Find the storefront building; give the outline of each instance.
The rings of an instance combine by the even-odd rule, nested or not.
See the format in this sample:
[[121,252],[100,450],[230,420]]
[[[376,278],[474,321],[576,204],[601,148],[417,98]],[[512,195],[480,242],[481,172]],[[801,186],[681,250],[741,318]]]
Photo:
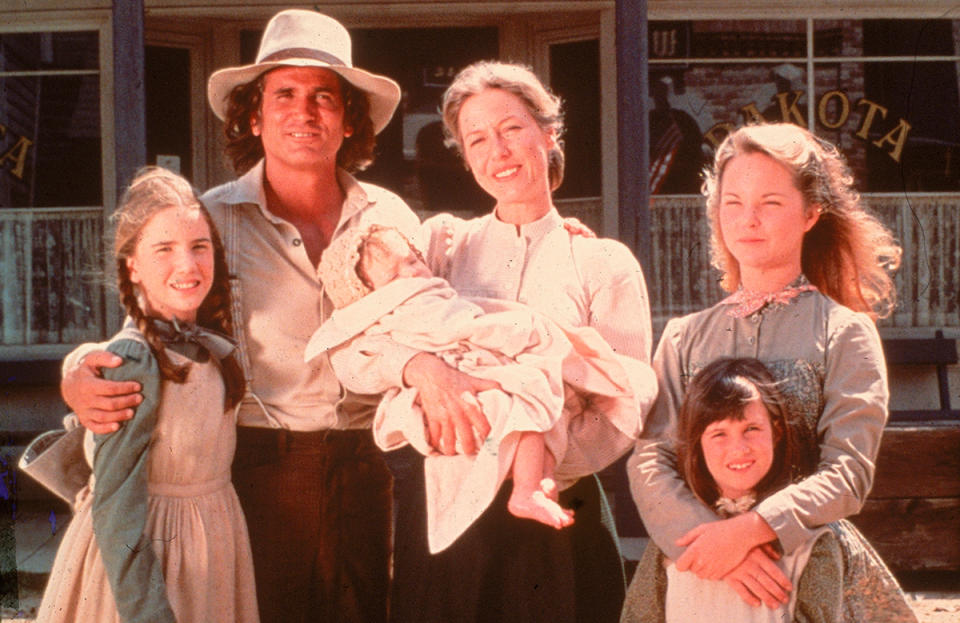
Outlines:
[[[904,264],[897,277],[900,303],[892,317],[880,322],[883,337],[923,337],[941,329],[949,337],[960,337],[960,8],[944,0],[857,1],[803,0],[648,0],[651,261],[645,267],[657,333],[670,317],[704,308],[722,296],[709,261],[698,175],[725,131],[760,118],[800,123],[843,148],[867,202],[895,232],[904,247]],[[77,343],[108,337],[120,324],[115,295],[103,276],[103,232],[117,198],[116,145],[114,95],[126,86],[114,79],[113,0],[0,0],[0,367],[4,372],[0,427],[11,438],[55,425],[62,410],[55,388],[56,362]],[[475,60],[497,58],[528,63],[564,98],[567,108],[567,179],[557,194],[560,211],[583,220],[604,236],[618,237],[617,149],[625,139],[617,136],[616,4],[611,0],[423,1],[303,2],[342,21],[353,32],[355,64],[397,79],[404,91],[400,109],[380,138],[378,162],[362,176],[397,191],[423,215],[439,210],[477,215],[491,206],[453,154],[441,147],[438,98],[458,69]],[[145,0],[146,161],[177,169],[203,190],[232,177],[221,155],[221,125],[205,103],[206,78],[217,68],[253,61],[263,26],[273,13],[296,4],[269,0]],[[913,401],[937,403],[936,386],[907,374],[903,380]]]

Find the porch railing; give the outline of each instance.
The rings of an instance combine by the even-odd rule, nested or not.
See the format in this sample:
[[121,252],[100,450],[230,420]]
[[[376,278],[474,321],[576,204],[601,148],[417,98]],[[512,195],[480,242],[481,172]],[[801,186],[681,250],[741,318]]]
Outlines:
[[[0,359],[37,358],[47,352],[62,352],[65,346],[105,337],[105,281],[103,277],[103,211],[98,208],[60,208],[56,209],[0,209]],[[864,200],[893,230],[904,248],[903,265],[896,277],[899,301],[893,316],[880,322],[882,327],[960,327],[960,195],[870,195]],[[719,275],[709,264],[708,234],[701,201],[698,197],[663,196],[652,199],[652,265],[646,268],[655,329],[658,334],[669,318],[704,309],[724,296],[717,282]],[[560,206],[596,229],[600,219],[584,202]]]
[[[911,328],[916,327],[960,327],[960,195],[911,194],[907,195],[869,195],[863,200],[892,231],[904,249],[902,265],[895,277],[899,302],[892,316],[879,322],[881,327]],[[654,197],[652,205],[652,264],[647,272],[655,330],[658,334],[669,318],[702,309],[717,302],[725,294],[718,286],[719,273],[709,265],[709,234],[701,198],[696,197]]]
[[0,212],[0,354],[5,358],[34,358],[62,350],[59,346],[102,339],[104,333],[103,212],[102,208],[58,208],[18,209],[2,208]]

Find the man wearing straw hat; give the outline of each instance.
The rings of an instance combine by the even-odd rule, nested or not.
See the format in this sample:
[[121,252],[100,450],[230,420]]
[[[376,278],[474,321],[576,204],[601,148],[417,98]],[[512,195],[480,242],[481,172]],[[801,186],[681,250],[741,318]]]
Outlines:
[[[275,15],[266,27],[255,64],[218,70],[208,80],[208,99],[215,114],[226,122],[227,152],[239,177],[202,196],[225,241],[234,301],[234,321],[247,375],[248,393],[239,410],[233,480],[249,523],[262,621],[382,621],[386,619],[390,553],[391,476],[369,430],[377,398],[352,395],[339,385],[326,358],[303,364],[303,353],[310,336],[333,310],[315,270],[323,249],[345,229],[386,218],[415,230],[419,221],[399,197],[381,188],[356,181],[351,174],[372,162],[375,135],[387,125],[401,97],[396,82],[352,66],[350,34],[336,20],[312,11],[286,10]],[[108,353],[86,351],[86,357],[80,348],[64,364],[63,396],[85,425],[96,433],[115,430],[117,420],[130,418],[140,399],[136,385],[112,384],[96,377],[97,367],[120,364]],[[395,348],[397,375],[410,355]]]

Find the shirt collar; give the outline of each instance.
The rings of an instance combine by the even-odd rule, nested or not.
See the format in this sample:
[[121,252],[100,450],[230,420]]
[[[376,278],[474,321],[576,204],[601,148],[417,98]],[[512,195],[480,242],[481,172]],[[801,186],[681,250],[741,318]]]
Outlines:
[[338,180],[345,197],[337,230],[341,229],[358,213],[367,207],[376,203],[376,201],[370,197],[357,179],[345,170],[338,168],[337,173]]
[[[528,242],[542,238],[552,231],[563,227],[563,219],[555,208],[551,208],[545,215],[534,221],[519,226],[519,235],[527,240]],[[517,237],[517,225],[499,220],[495,211],[490,215],[488,227],[499,236],[510,236]]]
[[721,302],[728,306],[727,315],[737,318],[745,318],[771,307],[778,308],[789,305],[796,297],[804,292],[817,291],[816,287],[809,282],[802,272],[795,280],[777,292],[755,292],[744,289],[741,284],[739,289]]
[[[238,178],[230,198],[230,203],[251,203],[257,205],[267,219],[273,222],[278,222],[282,220],[271,212],[267,205],[263,180],[265,165],[265,159],[261,158],[250,170]],[[366,192],[356,178],[345,170],[337,168],[337,179],[345,195],[345,199],[342,210],[338,229],[353,216],[368,205],[374,203],[368,196]]]

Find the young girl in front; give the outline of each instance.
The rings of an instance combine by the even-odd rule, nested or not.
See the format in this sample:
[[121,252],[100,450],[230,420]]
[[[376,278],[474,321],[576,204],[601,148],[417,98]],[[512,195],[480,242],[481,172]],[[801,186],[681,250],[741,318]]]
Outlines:
[[[680,472],[692,492],[722,518],[728,518],[748,511],[761,500],[816,467],[802,462],[806,454],[799,451],[797,424],[788,420],[783,400],[769,371],[759,360],[750,358],[722,358],[710,363],[693,377],[679,412],[677,449]],[[723,580],[700,579],[692,571],[678,571],[672,561],[665,561],[666,577],[665,615],[667,623],[709,620],[738,622],[832,622],[841,620],[842,596],[842,556],[838,542],[830,528],[826,526],[788,555],[781,556],[777,563],[796,588],[789,602],[775,609],[750,606]]]
[[135,177],[115,214],[114,256],[121,300],[127,315],[124,327],[105,346],[124,360],[120,367],[102,370],[106,378],[138,381],[142,387],[143,401],[116,433],[87,436],[87,456],[94,474],[76,498],[74,516],[60,545],[38,615],[39,622],[254,623],[258,620],[251,553],[244,518],[229,477],[235,442],[234,408],[243,393],[242,374],[234,354],[227,273],[223,247],[211,220],[187,180],[161,168],[146,168]]

